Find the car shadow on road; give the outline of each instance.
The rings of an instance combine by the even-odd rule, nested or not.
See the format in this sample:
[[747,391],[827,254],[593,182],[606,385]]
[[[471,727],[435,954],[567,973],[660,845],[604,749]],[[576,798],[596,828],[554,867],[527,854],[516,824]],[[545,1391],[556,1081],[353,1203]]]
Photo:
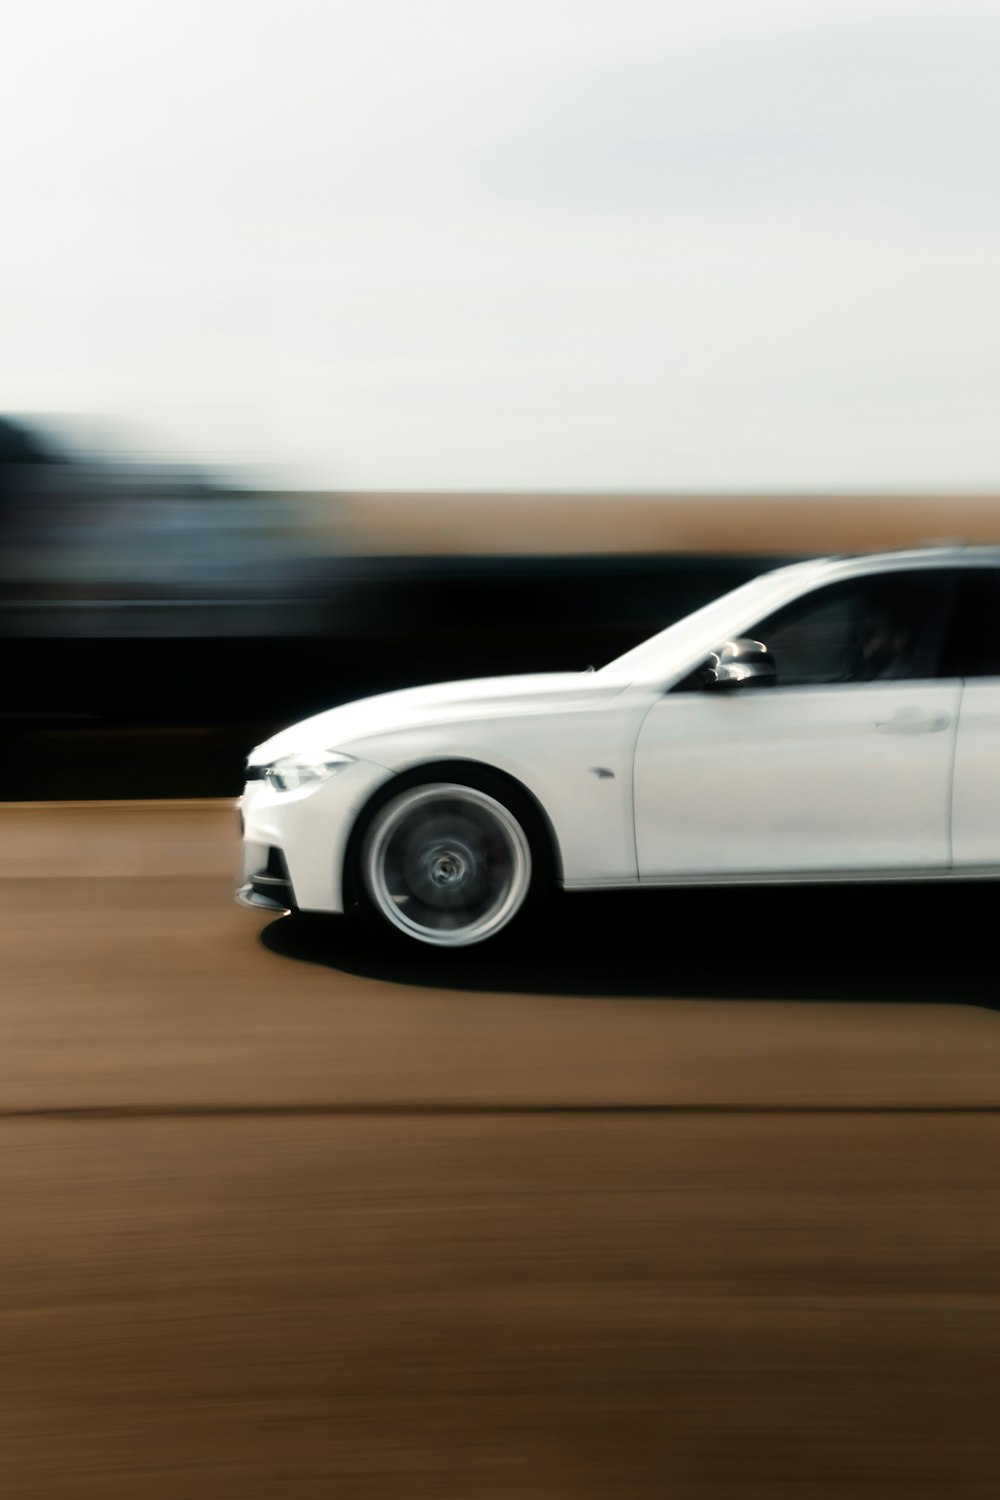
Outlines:
[[642,998],[719,998],[739,1000],[838,1001],[976,1005],[1000,1009],[992,936],[997,922],[995,889],[990,883],[676,890],[563,895],[554,901],[541,928],[521,938],[504,934],[481,948],[454,951],[376,943],[343,918],[295,915],[273,921],[262,931],[262,943],[275,954],[356,975],[414,986],[482,992]]

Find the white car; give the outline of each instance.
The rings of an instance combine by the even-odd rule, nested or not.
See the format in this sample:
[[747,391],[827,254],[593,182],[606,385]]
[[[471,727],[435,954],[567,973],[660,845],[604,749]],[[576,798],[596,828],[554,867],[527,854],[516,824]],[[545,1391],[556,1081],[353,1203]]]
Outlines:
[[951,548],[801,563],[762,575],[694,613],[597,671],[478,680],[393,692],[336,708],[283,731],[251,752],[241,810],[244,829],[244,903],[267,909],[356,914],[385,932],[425,944],[457,947],[480,943],[528,912],[547,891],[721,883],[1000,877],[1000,550]]

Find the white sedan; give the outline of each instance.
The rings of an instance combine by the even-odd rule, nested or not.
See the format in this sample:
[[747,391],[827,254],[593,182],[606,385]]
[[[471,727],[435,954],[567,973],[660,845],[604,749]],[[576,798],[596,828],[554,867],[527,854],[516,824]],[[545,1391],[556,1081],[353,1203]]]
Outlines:
[[1000,876],[1000,550],[955,548],[800,563],[755,578],[597,671],[476,680],[388,693],[342,706],[286,729],[251,752],[241,809],[244,832],[244,903],[266,909],[355,914],[384,933],[436,946],[462,947],[486,940],[529,912],[550,890],[739,883]]

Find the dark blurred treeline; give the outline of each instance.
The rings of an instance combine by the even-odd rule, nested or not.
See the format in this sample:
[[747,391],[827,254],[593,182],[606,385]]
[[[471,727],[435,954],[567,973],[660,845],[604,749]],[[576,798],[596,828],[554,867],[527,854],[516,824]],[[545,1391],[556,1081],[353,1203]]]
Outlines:
[[188,471],[74,458],[23,424],[0,421],[0,748],[1,800],[236,795],[246,751],[281,725],[356,697],[435,680],[598,666],[719,593],[788,558],[762,555],[367,556],[316,544],[315,519],[293,498],[242,492]]
[[[437,680],[552,670],[579,670],[606,662],[678,617],[778,560],[769,558],[532,557],[360,559],[336,574],[307,602],[292,600],[283,630],[280,609],[271,613],[271,628],[254,631],[241,617],[238,629],[153,631],[123,607],[115,634],[89,634],[79,626],[70,634],[8,635],[3,644],[3,800],[236,795],[246,751],[281,725],[357,697]],[[182,626],[183,607],[172,618]]]

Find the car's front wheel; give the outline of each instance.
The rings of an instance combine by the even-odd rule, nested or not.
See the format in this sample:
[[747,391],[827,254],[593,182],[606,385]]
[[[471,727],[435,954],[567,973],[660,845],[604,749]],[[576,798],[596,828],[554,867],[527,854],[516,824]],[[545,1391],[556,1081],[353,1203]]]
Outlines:
[[431,946],[455,948],[479,944],[507,927],[525,909],[539,885],[545,858],[536,833],[528,833],[533,821],[530,809],[505,786],[488,783],[475,785],[443,780],[408,785],[382,804],[367,821],[355,845],[353,883],[362,915],[385,931]]

